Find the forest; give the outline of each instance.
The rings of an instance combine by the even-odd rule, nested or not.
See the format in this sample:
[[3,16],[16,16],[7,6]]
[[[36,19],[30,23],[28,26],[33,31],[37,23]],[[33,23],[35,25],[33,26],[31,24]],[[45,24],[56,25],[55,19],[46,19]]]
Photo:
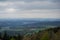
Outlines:
[[57,28],[51,28],[40,31],[37,33],[30,34],[26,33],[25,35],[21,35],[19,34],[12,36],[8,35],[6,31],[2,34],[1,32],[0,35],[0,40],[60,40],[60,27],[55,27]]

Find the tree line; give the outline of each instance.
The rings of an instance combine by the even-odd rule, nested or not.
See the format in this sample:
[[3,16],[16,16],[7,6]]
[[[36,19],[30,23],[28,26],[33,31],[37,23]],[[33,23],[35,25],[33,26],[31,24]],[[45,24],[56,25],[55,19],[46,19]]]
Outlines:
[[4,34],[0,33],[0,40],[22,40],[23,38],[24,37],[19,34],[16,36],[10,36],[6,33],[8,32],[4,32]]

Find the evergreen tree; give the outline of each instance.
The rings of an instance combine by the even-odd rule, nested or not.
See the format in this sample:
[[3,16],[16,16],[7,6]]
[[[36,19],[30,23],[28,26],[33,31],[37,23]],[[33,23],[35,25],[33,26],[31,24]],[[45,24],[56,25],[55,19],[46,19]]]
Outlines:
[[13,37],[11,38],[9,39],[11,40],[17,40]]
[[1,37],[1,32],[0,34],[0,39]]
[[9,36],[8,36],[6,31],[5,31],[3,36],[3,40],[9,40]]
[[17,40],[22,40],[23,37],[19,34],[18,33]]

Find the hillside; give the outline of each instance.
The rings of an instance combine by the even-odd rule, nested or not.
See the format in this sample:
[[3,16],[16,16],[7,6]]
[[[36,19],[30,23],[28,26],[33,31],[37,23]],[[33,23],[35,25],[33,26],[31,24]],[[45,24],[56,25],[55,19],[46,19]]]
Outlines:
[[32,34],[28,34],[24,36],[23,40],[60,40],[60,27],[55,27],[57,28],[52,28],[41,31],[40,31],[37,33]]
[[[28,32],[24,31],[27,32],[23,35],[20,34],[20,33],[16,35],[15,34],[14,32],[14,36],[9,36],[13,33],[11,31],[9,35],[8,36],[9,31],[7,34],[6,30],[4,33],[0,33],[0,40],[60,40],[60,27],[56,27],[54,28],[50,28],[42,30],[37,31],[39,32],[34,32],[30,33],[32,32]],[[17,33],[17,32],[16,31],[16,33]]]

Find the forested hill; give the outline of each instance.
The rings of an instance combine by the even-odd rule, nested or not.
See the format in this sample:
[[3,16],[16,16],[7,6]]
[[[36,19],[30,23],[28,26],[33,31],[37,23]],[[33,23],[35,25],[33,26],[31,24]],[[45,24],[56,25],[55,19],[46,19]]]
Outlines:
[[55,27],[57,28],[52,28],[41,31],[40,31],[37,33],[30,35],[29,34],[24,36],[23,40],[60,40],[60,27]]
[[57,28],[51,28],[43,30],[41,30],[37,32],[33,32],[32,34],[28,33],[26,33],[25,35],[21,35],[19,34],[14,36],[10,36],[5,32],[2,36],[0,32],[0,40],[60,40],[60,27],[55,27]]

